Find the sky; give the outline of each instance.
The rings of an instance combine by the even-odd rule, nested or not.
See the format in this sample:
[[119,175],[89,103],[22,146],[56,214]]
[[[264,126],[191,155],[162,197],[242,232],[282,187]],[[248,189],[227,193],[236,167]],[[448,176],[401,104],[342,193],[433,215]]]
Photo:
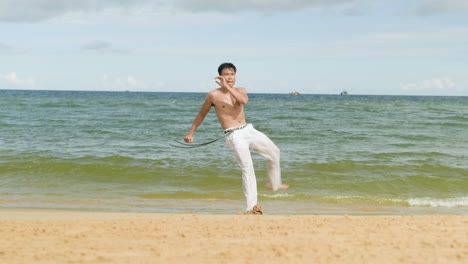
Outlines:
[[233,62],[237,67],[237,86],[246,88],[249,93],[288,93],[294,91],[306,94],[338,94],[345,89],[350,94],[389,95],[439,95],[468,96],[468,0],[216,0],[0,0],[0,89],[194,92],[207,92],[215,88],[214,78],[217,74],[217,67],[224,62]]

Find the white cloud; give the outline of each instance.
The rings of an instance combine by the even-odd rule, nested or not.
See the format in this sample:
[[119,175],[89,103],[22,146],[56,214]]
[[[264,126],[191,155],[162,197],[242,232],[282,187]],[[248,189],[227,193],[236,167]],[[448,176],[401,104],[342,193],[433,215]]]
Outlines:
[[10,45],[0,42],[0,50],[10,50],[12,47]]
[[[46,20],[53,18],[72,15],[70,18],[79,23],[85,23],[85,21],[79,17],[73,16],[73,14],[84,12],[98,12],[108,10],[143,11],[151,11],[154,17],[158,16],[158,11],[165,10],[181,9],[190,12],[212,12],[233,13],[247,11],[264,13],[269,12],[284,12],[310,8],[321,9],[327,12],[344,14],[345,15],[354,15],[361,14],[365,11],[370,9],[369,6],[377,4],[377,1],[365,0],[252,0],[137,0],[67,0],[0,0],[0,21],[15,22],[32,22]],[[444,13],[451,13],[468,11],[468,1],[464,0],[419,0],[415,6],[417,14],[430,15]],[[398,7],[402,5],[398,1],[393,4]]]
[[146,86],[144,82],[137,79],[133,76],[130,76],[122,78],[119,77],[115,78],[111,78],[107,75],[103,75],[101,80],[103,89],[106,90],[112,90],[123,91],[127,90],[138,91],[144,90]]
[[[56,16],[60,14],[68,9],[67,4],[65,4],[69,1],[65,1],[43,0],[39,1],[17,0],[0,0],[0,21],[9,21],[13,22],[20,21],[36,21],[46,19],[50,17]],[[78,0],[73,2],[79,2]]]
[[106,41],[92,41],[94,42],[90,42],[82,46],[82,49],[85,50],[103,50],[110,49],[112,45],[112,44]]
[[423,2],[417,10],[418,13],[422,15],[432,15],[448,13],[455,13],[464,12],[468,11],[468,0],[431,0],[429,1],[421,1]]
[[0,21],[20,22],[29,22],[45,20],[54,17],[66,14],[70,12],[83,11],[81,12],[97,11],[109,8],[119,8],[136,7],[146,3],[153,3],[149,0],[134,0],[130,1],[124,0],[62,0],[0,0]]
[[283,0],[227,0],[223,1],[217,0],[130,0],[85,0],[81,1],[77,0],[0,0],[0,21],[15,22],[32,22],[45,20],[78,12],[94,12],[113,9],[134,10],[152,10],[156,15],[158,10],[169,8],[173,8],[182,9],[191,12],[208,12],[212,11],[229,13],[245,11],[264,12],[296,10],[307,8],[321,8],[333,10],[338,10],[342,13],[347,14],[356,14],[360,12],[355,9],[362,9],[361,3],[370,3],[370,0],[291,0],[287,1]]
[[0,54],[6,54],[15,55],[22,54],[26,54],[31,50],[28,48],[24,48],[17,46],[13,46],[4,42],[0,42]]
[[212,0],[174,0],[175,6],[192,11],[217,11],[226,12],[249,11],[255,11],[264,12],[277,11],[294,10],[306,8],[325,8],[339,6],[345,6],[354,9],[355,5],[364,1],[362,0],[291,0],[287,1],[283,0],[230,0],[226,1]]
[[11,72],[11,73],[4,75],[0,75],[0,80],[3,80],[7,82],[16,86],[30,86],[35,84],[35,80],[31,78],[26,78],[28,77],[22,78],[18,77],[16,73],[15,72]]
[[112,43],[107,41],[93,41],[85,44],[81,47],[81,50],[85,52],[94,52],[104,54],[127,54],[132,52],[129,50],[120,49],[114,48],[113,47]]
[[460,87],[453,81],[447,78],[441,78],[437,79],[431,79],[425,80],[409,83],[400,83],[400,89],[406,93],[425,94],[455,94],[461,91]]

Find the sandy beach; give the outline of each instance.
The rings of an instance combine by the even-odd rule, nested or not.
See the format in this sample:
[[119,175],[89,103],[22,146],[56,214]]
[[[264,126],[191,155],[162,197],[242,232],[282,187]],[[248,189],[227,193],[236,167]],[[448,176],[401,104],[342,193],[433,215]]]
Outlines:
[[20,263],[465,263],[468,259],[468,216],[464,215],[379,216],[364,216],[272,215],[255,216],[235,215],[211,215],[188,213],[178,214],[122,213],[67,211],[4,209],[0,211],[0,263]]

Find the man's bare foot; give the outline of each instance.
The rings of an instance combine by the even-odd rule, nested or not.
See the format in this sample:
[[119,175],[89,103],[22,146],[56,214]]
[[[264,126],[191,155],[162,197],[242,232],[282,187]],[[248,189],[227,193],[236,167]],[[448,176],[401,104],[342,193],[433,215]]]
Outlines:
[[254,206],[253,209],[243,213],[245,215],[263,215],[263,211],[261,206],[258,204]]
[[[285,190],[289,188],[289,185],[287,184],[281,184],[278,188],[277,190]],[[267,190],[273,190],[272,186],[269,184],[267,184]]]

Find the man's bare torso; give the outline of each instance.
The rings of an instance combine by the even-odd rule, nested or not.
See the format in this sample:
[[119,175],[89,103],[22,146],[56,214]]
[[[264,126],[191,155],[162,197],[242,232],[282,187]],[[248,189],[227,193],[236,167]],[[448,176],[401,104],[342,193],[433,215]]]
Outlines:
[[[242,104],[238,103],[234,97],[230,93],[219,88],[210,92],[209,94],[211,98],[212,106],[214,106],[217,115],[220,123],[223,129],[226,129],[240,126],[246,123],[244,110]],[[242,89],[240,88],[233,88],[236,89]]]

